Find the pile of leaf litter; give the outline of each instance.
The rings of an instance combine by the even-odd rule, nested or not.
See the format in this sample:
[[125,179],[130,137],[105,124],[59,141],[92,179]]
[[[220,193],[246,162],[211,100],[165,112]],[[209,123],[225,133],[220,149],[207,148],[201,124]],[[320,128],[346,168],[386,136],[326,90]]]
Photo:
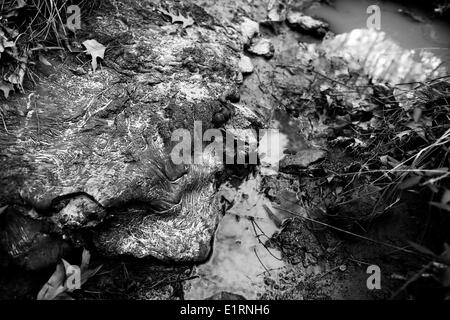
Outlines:
[[69,47],[69,39],[74,36],[76,31],[67,26],[66,22],[71,13],[67,11],[69,6],[76,5],[81,9],[81,15],[89,12],[99,5],[99,1],[76,0],[4,0],[0,6],[0,90],[6,98],[17,89],[23,91],[24,78],[28,74],[33,82],[33,76],[28,68],[38,59],[47,64],[46,59],[40,54],[49,50],[63,50]]

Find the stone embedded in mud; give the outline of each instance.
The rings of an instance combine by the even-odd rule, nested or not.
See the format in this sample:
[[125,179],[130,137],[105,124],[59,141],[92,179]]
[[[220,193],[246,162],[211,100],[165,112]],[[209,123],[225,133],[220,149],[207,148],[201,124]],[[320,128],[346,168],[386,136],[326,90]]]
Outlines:
[[287,15],[287,24],[293,29],[301,31],[315,36],[322,37],[326,34],[329,29],[329,25],[325,22],[321,21],[305,15],[300,12],[294,11],[290,11]]
[[248,49],[249,52],[254,54],[256,55],[263,56],[267,58],[272,58],[274,54],[275,50],[274,46],[270,40],[265,38],[254,40],[251,45]]
[[254,68],[253,64],[250,58],[244,55],[241,55],[241,58],[239,62],[239,68],[241,73],[244,74],[248,74],[253,72]]
[[259,34],[259,23],[245,17],[244,16],[244,21],[242,22],[240,27],[243,38],[243,43],[246,45],[250,44],[251,40],[257,35]]
[[276,6],[270,10],[269,11],[267,15],[268,20],[271,22],[283,22],[286,18],[286,13],[284,9],[281,9]]
[[326,151],[319,149],[306,149],[298,152],[294,155],[287,155],[280,161],[280,165],[279,167],[281,172],[294,173],[298,170],[306,169],[311,165],[316,163],[324,159],[327,155]]

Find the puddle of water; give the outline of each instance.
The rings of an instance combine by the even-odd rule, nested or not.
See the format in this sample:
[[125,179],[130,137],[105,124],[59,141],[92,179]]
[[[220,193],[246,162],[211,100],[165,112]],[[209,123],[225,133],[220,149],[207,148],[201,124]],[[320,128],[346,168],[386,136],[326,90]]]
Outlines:
[[[375,4],[379,6],[381,11],[381,31],[384,32],[403,48],[408,49],[425,49],[431,52],[442,60],[448,70],[450,66],[450,25],[444,21],[440,20],[433,20],[421,9],[410,4],[406,7],[400,4],[387,1],[357,0],[334,0],[333,6],[323,5],[317,5],[310,8],[305,13],[326,20],[330,25],[332,30],[336,33],[340,34],[367,27],[366,22],[369,16],[366,12],[368,6]],[[413,17],[403,13],[399,13],[398,9],[411,12]],[[418,19],[423,22],[415,21]]]
[[261,175],[247,179],[237,190],[227,185],[222,187],[222,194],[229,200],[234,199],[234,205],[228,211],[220,223],[216,232],[212,258],[205,264],[196,267],[196,275],[200,276],[192,281],[185,287],[185,298],[189,300],[194,299],[204,299],[221,292],[229,292],[241,295],[248,299],[256,299],[258,295],[264,293],[265,277],[275,277],[286,266],[281,259],[281,252],[273,248],[268,248],[264,245],[274,234],[281,231],[286,218],[272,207],[271,203],[260,191]]
[[259,142],[259,150],[261,166],[261,175],[265,176],[274,175],[278,175],[279,165],[280,161],[282,160],[288,147],[290,141],[287,135],[279,131],[277,131],[279,126],[277,121],[273,121],[274,125],[270,127],[274,128],[274,131],[268,132],[262,136]]

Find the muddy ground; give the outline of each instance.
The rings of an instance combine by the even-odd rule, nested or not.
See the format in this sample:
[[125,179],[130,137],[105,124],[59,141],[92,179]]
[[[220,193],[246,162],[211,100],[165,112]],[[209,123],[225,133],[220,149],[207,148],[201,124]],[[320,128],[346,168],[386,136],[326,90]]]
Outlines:
[[[204,28],[213,34],[220,29],[237,28],[245,18],[260,22],[260,38],[269,39],[274,48],[273,57],[252,54],[245,45],[236,49],[232,40],[228,45],[235,60],[244,54],[251,59],[253,70],[237,80],[230,76],[227,68],[236,62],[226,62],[217,71],[220,75],[219,84],[227,85],[236,80],[240,93],[240,103],[256,114],[260,126],[276,126],[288,139],[287,152],[291,160],[282,162],[276,175],[264,175],[259,166],[225,167],[226,174],[219,179],[222,185],[229,183],[237,192],[234,199],[223,204],[220,219],[233,214],[232,206],[248,200],[247,190],[238,187],[247,181],[258,180],[258,192],[279,216],[283,211],[285,219],[265,241],[264,248],[279,254],[280,268],[271,271],[256,253],[250,263],[261,263],[254,267],[263,271],[244,288],[231,284],[214,286],[203,292],[225,291],[248,298],[270,299],[377,299],[442,298],[446,291],[436,281],[421,279],[407,286],[403,285],[430,261],[408,245],[408,241],[418,242],[438,251],[446,235],[430,236],[429,208],[421,196],[406,191],[399,195],[402,200],[391,206],[365,176],[349,178],[345,173],[357,171],[367,160],[367,155],[350,150],[347,144],[329,143],[349,134],[339,121],[344,118],[332,117],[323,122],[326,112],[322,106],[330,102],[320,93],[330,87],[345,91],[335,83],[346,82],[368,86],[372,93],[358,92],[360,98],[370,101],[375,87],[362,70],[335,80],[333,73],[346,62],[336,61],[321,69],[327,74],[307,72],[310,65],[303,45],[319,45],[323,39],[314,34],[299,31],[282,21],[267,21],[268,3],[264,1],[224,1],[207,0],[196,2],[191,12],[198,12],[195,28]],[[97,232],[104,227],[101,222],[92,229],[88,226],[76,232],[65,232],[71,243],[71,249],[63,255],[71,264],[79,264],[83,247],[92,253],[91,266],[103,265],[100,271],[71,296],[76,299],[168,299],[205,298],[192,287],[202,286],[201,277],[220,276],[220,265],[214,265],[214,247],[209,255],[212,271],[205,271],[204,261],[176,262],[148,257],[136,258],[133,251],[123,255],[111,255],[95,245]],[[94,38],[109,47],[99,71],[112,76],[111,83],[119,84],[119,90],[128,91],[135,83],[128,78],[130,73],[145,67],[145,61],[138,66],[133,59],[122,61],[120,47],[129,41],[125,33],[119,38],[107,37],[108,18],[126,29],[128,25],[147,24],[158,33],[162,29],[183,39],[190,30],[178,24],[172,25],[167,17],[156,13],[148,1],[122,1],[119,6],[127,9],[127,15],[119,14],[116,1],[102,5],[101,14],[93,13],[91,19],[104,25],[105,30],[85,29],[78,37]],[[0,299],[35,299],[39,290],[54,271],[54,263],[37,271],[26,271],[18,267],[7,254],[1,252]],[[53,67],[37,63],[32,70],[36,77],[50,83],[71,72],[88,82],[91,76],[89,57],[79,54],[48,52],[47,57]],[[381,290],[369,290],[367,286],[367,267],[378,265],[381,271]],[[36,91],[35,84],[28,80],[23,93],[11,98],[16,102]],[[315,1],[298,1],[291,8],[301,12]],[[182,66],[191,72],[203,64],[194,59]],[[163,81],[153,77],[145,82],[151,86]],[[257,205],[248,204],[248,208],[243,205],[241,213]],[[232,261],[234,253],[232,249],[226,253]],[[202,16],[200,6],[210,15]],[[215,192],[224,191],[218,185]],[[239,32],[233,30],[231,39]],[[347,95],[342,100],[355,98]]]

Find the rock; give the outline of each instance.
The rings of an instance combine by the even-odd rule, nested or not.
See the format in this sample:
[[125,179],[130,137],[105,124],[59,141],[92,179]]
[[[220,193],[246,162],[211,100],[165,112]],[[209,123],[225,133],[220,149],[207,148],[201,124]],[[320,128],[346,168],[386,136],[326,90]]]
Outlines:
[[275,7],[270,10],[269,11],[267,15],[268,22],[273,22],[278,23],[283,22],[286,18],[286,13],[284,9],[281,9],[277,7]]
[[52,266],[62,257],[70,252],[70,246],[59,237],[52,234],[43,222],[30,217],[30,215],[35,215],[35,212],[28,212],[20,207],[10,206],[5,213],[0,216],[0,250],[6,253],[14,264],[28,270],[40,270]]
[[255,36],[259,34],[259,24],[256,22],[252,20],[245,17],[244,16],[244,20],[241,24],[241,32],[243,37],[243,41],[244,45],[248,45]]
[[242,74],[248,74],[253,72],[254,68],[253,64],[250,58],[244,55],[241,55],[241,58],[239,62],[239,69]]
[[151,256],[164,261],[185,262],[202,262],[206,260],[211,250],[211,241],[220,216],[220,210],[219,199],[215,196],[212,177],[201,176],[202,172],[197,172],[190,171],[190,175],[186,181],[195,182],[200,190],[185,193],[179,207],[171,216],[145,215],[136,215],[131,219],[126,216],[122,216],[107,225],[105,229],[94,236],[94,241],[98,249],[106,255],[132,255],[139,258]]
[[316,36],[320,37],[324,37],[329,29],[329,25],[325,22],[313,18],[305,15],[300,12],[294,11],[290,11],[287,15],[287,24],[293,29],[297,30]]
[[286,155],[280,162],[280,171],[288,173],[295,172],[298,170],[307,169],[311,165],[319,161],[324,159],[326,156],[326,151],[318,149],[305,149],[307,150],[302,150],[298,152],[294,155]]
[[81,196],[71,199],[69,202],[64,208],[52,217],[55,222],[61,227],[68,227],[73,228],[91,226],[95,226],[101,222],[106,215],[106,213],[104,209],[87,196]]
[[263,56],[267,58],[272,58],[275,50],[273,45],[269,39],[262,38],[253,42],[248,51],[256,55]]
[[[149,15],[136,15],[135,2],[125,1],[120,9],[134,17],[133,23],[127,26],[106,9],[86,31],[107,47],[120,40],[120,49],[110,51],[103,66],[91,74],[76,76],[69,69],[76,67],[76,62],[55,65],[55,75],[40,81],[34,94],[18,95],[8,101],[9,108],[3,110],[7,131],[0,127],[0,207],[7,205],[33,208],[37,219],[53,225],[60,236],[62,229],[70,229],[71,235],[87,227],[95,228],[93,243],[105,255],[131,255],[140,258],[150,256],[166,261],[199,262],[208,258],[214,233],[221,214],[221,207],[218,202],[215,177],[224,168],[208,154],[203,155],[206,161],[203,166],[189,163],[174,165],[170,155],[176,142],[171,140],[174,130],[184,130],[183,135],[192,136],[195,121],[200,121],[204,130],[214,127],[213,116],[223,107],[218,98],[228,92],[235,92],[240,52],[233,50],[241,45],[239,38],[209,29],[208,17],[194,12],[182,11],[183,16],[192,16],[197,23],[182,32],[170,34],[157,26],[165,17],[156,11]],[[60,248],[51,235],[24,217],[32,227],[19,248],[1,235],[5,251],[18,258],[17,263],[33,268],[46,265],[60,254]],[[46,260],[33,263],[23,260],[24,255],[34,259],[35,247],[45,252]],[[251,30],[246,34],[251,37],[258,32],[257,23],[246,21]],[[47,253],[40,245],[46,242],[51,251]],[[228,96],[229,101],[237,101],[239,97],[234,94]],[[149,24],[153,18],[155,27],[150,29],[144,26]]]

